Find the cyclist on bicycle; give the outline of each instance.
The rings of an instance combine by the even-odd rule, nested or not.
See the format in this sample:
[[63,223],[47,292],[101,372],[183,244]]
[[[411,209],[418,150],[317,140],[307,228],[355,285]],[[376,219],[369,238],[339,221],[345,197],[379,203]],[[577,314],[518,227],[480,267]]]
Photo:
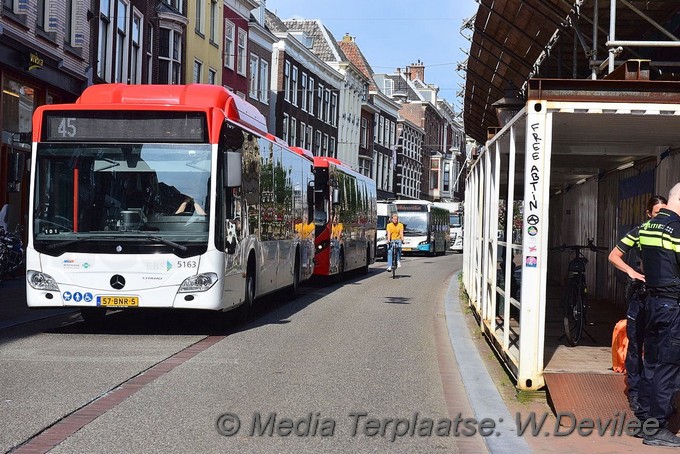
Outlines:
[[[624,272],[628,276],[625,294],[628,305],[626,330],[628,343],[625,365],[627,374],[628,394],[629,405],[632,411],[639,409],[638,396],[640,381],[640,375],[643,370],[642,354],[646,320],[644,305],[646,291],[645,286],[645,278],[640,266],[639,245],[639,233],[640,225],[631,230],[619,241],[614,249],[609,253],[609,261],[618,269]],[[655,195],[649,199],[646,209],[647,218],[653,218],[660,210],[666,206],[667,201],[663,196]],[[626,255],[628,260],[623,260]]]
[[392,258],[393,251],[396,247],[397,253],[397,267],[401,267],[401,247],[404,240],[404,225],[398,221],[398,214],[394,213],[391,219],[392,222],[387,225],[386,230],[388,243],[390,246],[387,253],[388,272],[392,271]]

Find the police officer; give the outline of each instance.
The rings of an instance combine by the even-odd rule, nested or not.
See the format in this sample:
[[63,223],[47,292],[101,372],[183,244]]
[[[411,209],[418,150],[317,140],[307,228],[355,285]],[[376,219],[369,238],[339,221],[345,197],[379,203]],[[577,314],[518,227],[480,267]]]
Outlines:
[[647,324],[645,335],[645,345],[644,372],[640,386],[638,401],[640,407],[636,413],[639,419],[657,419],[660,428],[652,434],[643,433],[643,444],[657,446],[680,447],[680,438],[666,428],[672,407],[676,376],[680,369],[680,182],[670,190],[667,207],[659,210],[658,215],[641,226],[639,233],[642,263],[647,289],[649,293],[645,304],[646,308]]
[[[646,321],[644,306],[644,301],[646,297],[645,278],[640,266],[639,247],[639,230],[641,226],[637,226],[628,232],[617,244],[609,255],[609,261],[618,269],[624,272],[628,277],[626,284],[626,299],[628,307],[626,328],[628,344],[625,362],[628,390],[628,398],[630,407],[633,412],[638,410],[638,396],[640,376],[643,370],[643,346]],[[653,218],[661,208],[665,207],[667,202],[666,198],[656,194],[650,198],[647,204],[646,211],[647,218]]]

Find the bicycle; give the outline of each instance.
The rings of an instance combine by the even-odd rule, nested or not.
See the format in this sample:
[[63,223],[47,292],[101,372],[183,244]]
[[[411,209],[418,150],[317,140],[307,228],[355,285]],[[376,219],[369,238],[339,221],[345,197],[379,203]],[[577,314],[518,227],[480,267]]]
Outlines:
[[388,257],[392,251],[392,261],[390,265],[392,272],[392,278],[396,280],[396,271],[398,267],[400,255],[401,247],[401,240],[391,240],[388,244]]
[[[566,339],[569,346],[575,346],[579,343],[584,332],[584,326],[588,324],[587,319],[588,304],[587,303],[588,291],[585,273],[588,260],[583,253],[585,249],[595,252],[607,251],[607,248],[597,246],[593,243],[594,239],[588,239],[588,245],[568,245],[564,244],[550,249],[554,251],[571,251],[575,252],[575,256],[570,261],[568,267],[567,290],[564,294],[563,301],[563,319]],[[594,342],[596,340],[586,332],[586,333]]]

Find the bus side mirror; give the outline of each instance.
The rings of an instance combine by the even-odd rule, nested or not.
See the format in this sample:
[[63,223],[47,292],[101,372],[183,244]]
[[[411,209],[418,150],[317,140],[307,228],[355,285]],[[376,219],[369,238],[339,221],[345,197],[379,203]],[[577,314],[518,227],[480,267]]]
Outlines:
[[240,152],[228,151],[225,156],[224,163],[224,187],[240,187],[242,182],[241,175],[242,177],[242,155]]
[[340,190],[337,188],[333,188],[332,193],[332,203],[333,205],[337,205],[340,204]]

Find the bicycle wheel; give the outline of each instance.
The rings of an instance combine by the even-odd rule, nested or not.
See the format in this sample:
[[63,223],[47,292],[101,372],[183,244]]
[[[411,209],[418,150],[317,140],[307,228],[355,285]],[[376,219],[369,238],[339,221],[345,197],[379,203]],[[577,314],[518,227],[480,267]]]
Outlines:
[[583,308],[583,301],[581,292],[577,280],[571,280],[567,291],[565,295],[564,304],[564,326],[567,343],[571,346],[576,346],[580,340],[583,332],[584,317]]

